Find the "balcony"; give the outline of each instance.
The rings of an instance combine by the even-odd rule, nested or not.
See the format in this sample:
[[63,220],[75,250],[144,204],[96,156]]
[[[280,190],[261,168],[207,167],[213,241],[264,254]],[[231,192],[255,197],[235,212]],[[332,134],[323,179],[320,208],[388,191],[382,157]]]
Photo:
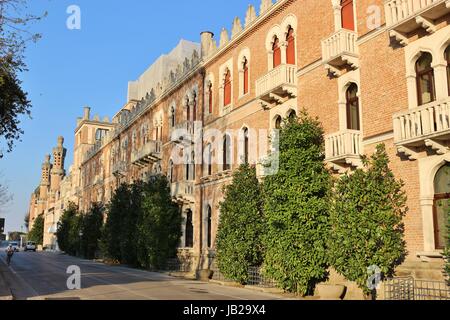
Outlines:
[[276,105],[281,104],[297,96],[297,78],[296,74],[297,70],[297,66],[283,64],[270,71],[264,76],[256,81],[256,95],[261,105],[265,109],[269,109]]
[[416,160],[419,148],[428,147],[438,154],[443,154],[447,152],[450,138],[450,98],[447,98],[444,102],[433,102],[417,108],[398,113],[394,115],[394,142],[398,149],[398,152],[403,154],[411,160]]
[[178,202],[178,203],[185,204],[194,203],[195,201],[194,188],[194,182],[192,181],[184,181],[180,182],[172,183],[171,188],[171,194],[174,200]]
[[148,165],[161,160],[161,155],[162,143],[159,141],[149,141],[141,148],[132,152],[131,157],[131,163],[136,166],[143,168],[148,166]]
[[127,171],[127,166],[125,162],[126,161],[116,161],[112,166],[112,174],[116,176],[119,175],[125,175]]
[[325,137],[325,161],[331,165],[333,170],[340,172],[344,172],[347,168],[356,168],[362,165],[361,157],[362,153],[362,134],[360,131],[352,130],[346,130],[333,134],[329,135]]
[[356,41],[358,36],[356,32],[349,30],[341,29],[328,38],[322,41],[322,57],[325,67],[332,76],[340,76],[342,71],[348,69],[353,70],[359,68],[359,53]]
[[194,143],[195,127],[195,122],[193,121],[185,121],[183,122],[178,124],[173,127],[171,133],[171,141],[175,143],[191,144]]
[[436,31],[436,20],[442,17],[450,12],[450,0],[385,0],[386,26],[391,37],[396,39],[401,45],[407,45],[409,41],[408,38],[408,34],[419,29],[424,29],[427,33],[432,33]]

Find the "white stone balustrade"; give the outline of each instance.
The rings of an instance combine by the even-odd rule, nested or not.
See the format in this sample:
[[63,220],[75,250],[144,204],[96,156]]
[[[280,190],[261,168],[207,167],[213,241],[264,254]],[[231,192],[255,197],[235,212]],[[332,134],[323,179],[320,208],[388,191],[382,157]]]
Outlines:
[[386,24],[388,28],[399,23],[403,22],[415,17],[419,14],[441,4],[446,4],[450,2],[447,0],[387,0],[385,2]]
[[352,130],[345,130],[340,132],[326,136],[325,143],[326,161],[344,160],[347,158],[359,158],[362,153],[362,135],[360,131]]
[[296,86],[297,82],[297,75],[296,77],[297,67],[294,65],[283,64],[270,71],[265,75],[256,81],[256,96],[259,97],[271,92],[284,85]]
[[426,105],[400,112],[394,115],[394,135],[395,143],[399,145],[405,145],[432,138],[441,137],[450,134],[450,97],[447,100],[439,102],[433,102]]
[[192,181],[179,181],[181,182],[172,183],[171,186],[171,193],[172,197],[180,201],[187,201],[194,202],[194,182]]
[[136,150],[133,151],[131,155],[131,162],[134,164],[144,166],[159,159],[160,159],[161,153],[162,145],[161,141],[152,141],[147,142],[146,144]]
[[348,54],[356,56],[358,55],[358,47],[356,43],[357,37],[357,33],[351,30],[341,29],[332,35],[328,38],[322,41],[322,57],[325,62],[327,62],[345,54]]

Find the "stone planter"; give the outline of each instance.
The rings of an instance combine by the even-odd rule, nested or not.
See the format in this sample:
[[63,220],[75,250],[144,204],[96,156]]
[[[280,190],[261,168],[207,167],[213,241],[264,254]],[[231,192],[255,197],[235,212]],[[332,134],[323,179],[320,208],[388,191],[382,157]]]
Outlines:
[[343,285],[321,284],[318,284],[316,287],[318,296],[319,296],[321,300],[342,300],[343,297],[345,292],[346,287]]

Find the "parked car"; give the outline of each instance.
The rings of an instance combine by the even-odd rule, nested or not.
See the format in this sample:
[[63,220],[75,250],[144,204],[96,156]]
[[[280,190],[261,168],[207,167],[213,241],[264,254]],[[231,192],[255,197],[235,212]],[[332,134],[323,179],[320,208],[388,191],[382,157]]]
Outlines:
[[25,246],[24,251],[31,251],[36,252],[36,243],[31,241],[28,241]]
[[20,251],[20,247],[18,242],[13,241],[9,243],[12,247],[15,252],[19,252]]

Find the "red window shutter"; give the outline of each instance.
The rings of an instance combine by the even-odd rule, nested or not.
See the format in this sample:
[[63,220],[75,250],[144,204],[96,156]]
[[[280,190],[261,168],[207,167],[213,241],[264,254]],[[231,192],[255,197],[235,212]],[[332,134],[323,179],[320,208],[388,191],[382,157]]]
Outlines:
[[287,57],[287,64],[291,64],[294,65],[296,64],[295,57],[295,44],[294,31],[291,27],[290,29],[287,37],[287,53],[286,51]]
[[341,3],[342,9],[341,13],[342,19],[342,28],[355,31],[354,21],[353,0],[342,0]]
[[279,40],[280,39],[276,38],[273,45],[273,67],[275,68],[281,64],[281,50],[279,46]]
[[248,62],[246,61],[244,65],[244,94],[247,94],[249,91],[249,77]]
[[224,106],[231,104],[231,78],[230,71],[228,71],[225,77],[224,90]]
[[213,105],[212,107],[213,99],[213,95],[212,84],[210,84],[209,89],[209,113],[211,114],[213,111]]

